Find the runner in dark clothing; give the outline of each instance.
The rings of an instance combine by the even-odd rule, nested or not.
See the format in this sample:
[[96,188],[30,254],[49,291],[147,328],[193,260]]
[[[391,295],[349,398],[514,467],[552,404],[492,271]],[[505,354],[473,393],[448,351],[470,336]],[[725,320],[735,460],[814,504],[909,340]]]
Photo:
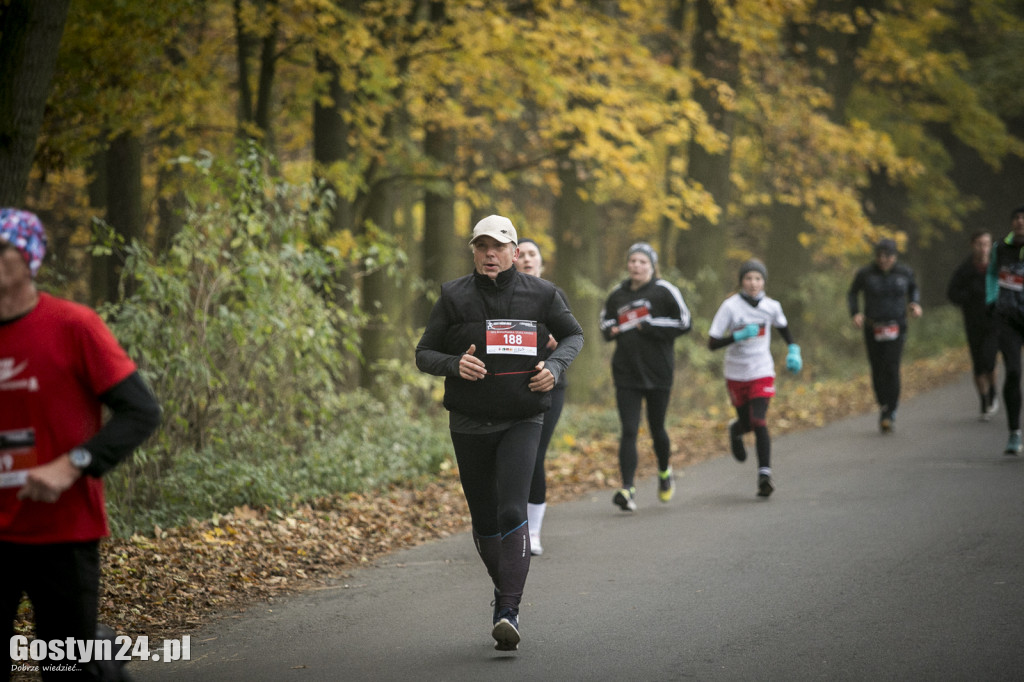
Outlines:
[[1020,423],[1021,399],[1021,347],[1024,343],[1024,205],[1014,210],[1011,216],[1011,233],[998,243],[989,264],[987,276],[987,304],[994,306],[994,317],[996,321],[999,350],[1003,357],[1005,373],[1003,391],[1009,434],[1005,454],[1017,455],[1023,450]]
[[[897,247],[892,239],[883,239],[875,246],[875,262],[859,269],[847,294],[848,309],[854,325],[863,331],[872,377],[873,390],[880,409],[879,428],[883,434],[893,430],[900,393],[900,365],[907,332],[907,311],[916,318],[922,315],[917,285],[911,268],[897,263]],[[863,293],[864,311],[860,311],[859,297]]]
[[972,253],[959,266],[954,272],[947,287],[947,298],[961,309],[972,365],[974,380],[980,400],[980,419],[987,421],[998,409],[999,402],[997,398],[995,368],[998,345],[996,326],[989,308],[986,303],[986,276],[992,248],[992,234],[986,230],[979,230],[973,234],[970,243]]
[[601,329],[605,339],[617,342],[612,361],[612,371],[621,426],[619,459],[622,487],[613,497],[613,502],[624,511],[636,511],[634,479],[638,461],[636,443],[643,402],[646,401],[648,421],[659,469],[658,493],[660,502],[668,502],[674,494],[674,484],[670,462],[671,445],[665,423],[674,374],[674,339],[691,330],[691,316],[678,288],[657,276],[657,254],[649,244],[641,242],[630,247],[627,258],[628,277],[610,292],[601,314]]
[[[550,282],[519,273],[513,265],[518,256],[516,229],[508,218],[491,215],[475,225],[471,242],[475,272],[442,285],[441,296],[434,306],[416,351],[416,366],[422,371],[445,378],[444,406],[450,411],[450,430],[462,485],[471,516],[474,542],[494,586],[493,636],[497,650],[516,651],[520,638],[518,615],[531,557],[527,511],[527,503],[545,411],[550,408],[550,393],[584,344],[582,329]],[[558,346],[545,360],[539,356],[551,335],[558,339]]]
[[[563,373],[555,387],[551,392],[551,407],[545,414],[530,491],[527,508],[530,533],[531,554],[542,555],[541,532],[546,510],[546,480],[545,467],[546,453],[564,406],[567,383],[567,373]],[[524,274],[541,277],[544,270],[544,261],[538,244],[533,239],[519,239],[520,256],[516,262],[517,269]],[[542,352],[542,358],[558,347],[557,341],[552,337]],[[556,285],[556,291],[569,308],[568,299],[563,290]]]

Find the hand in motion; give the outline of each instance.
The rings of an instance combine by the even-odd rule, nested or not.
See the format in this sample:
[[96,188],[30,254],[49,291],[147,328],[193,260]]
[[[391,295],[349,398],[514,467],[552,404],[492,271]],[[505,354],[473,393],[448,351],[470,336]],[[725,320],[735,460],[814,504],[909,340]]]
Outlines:
[[795,374],[801,371],[802,367],[802,361],[801,350],[798,344],[793,343],[788,346],[788,353],[786,359],[786,366],[789,371]]
[[81,475],[81,471],[71,463],[67,454],[47,463],[28,470],[26,483],[17,493],[18,499],[52,503],[56,502],[62,493],[72,486]]
[[758,335],[760,330],[759,325],[751,323],[740,329],[733,332],[733,339],[738,342]]
[[530,390],[534,392],[547,392],[553,389],[556,382],[554,377],[550,370],[545,368],[545,362],[542,361],[534,368],[539,372],[531,378],[529,384]]
[[474,354],[476,349],[475,344],[471,344],[468,350],[460,357],[459,366],[459,374],[461,378],[471,381],[483,379],[486,374],[486,366],[480,359],[475,357]]

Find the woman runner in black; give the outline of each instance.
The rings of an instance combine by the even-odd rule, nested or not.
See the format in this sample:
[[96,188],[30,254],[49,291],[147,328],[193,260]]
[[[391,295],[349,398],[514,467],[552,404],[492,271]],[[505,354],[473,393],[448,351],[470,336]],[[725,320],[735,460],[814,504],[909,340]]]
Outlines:
[[[422,371],[445,378],[444,406],[450,411],[450,431],[463,489],[470,512],[475,546],[494,585],[494,604],[491,633],[498,651],[515,651],[520,641],[519,610],[531,558],[527,514],[527,502],[545,412],[550,406],[550,392],[584,344],[582,329],[550,282],[520,274],[514,266],[518,253],[516,229],[508,218],[490,215],[475,225],[471,243],[475,272],[442,285],[441,297],[434,306],[416,351],[416,366]],[[558,339],[558,346],[545,360],[539,356],[551,335]]]
[[[527,506],[530,535],[531,553],[536,556],[544,553],[540,538],[543,521],[546,513],[546,482],[545,467],[546,453],[564,406],[567,383],[567,374],[563,373],[555,387],[551,392],[551,408],[545,413],[543,426]],[[543,257],[538,244],[533,239],[519,239],[520,256],[516,262],[516,266],[520,273],[542,278],[544,267]],[[557,341],[552,337],[542,352],[545,356],[557,347]],[[569,308],[567,297],[562,289],[556,286],[557,291]]]
[[992,234],[986,230],[979,230],[973,234],[970,243],[971,253],[954,271],[947,288],[947,298],[961,309],[971,359],[975,385],[980,399],[980,419],[987,422],[998,409],[999,403],[997,395],[995,369],[998,344],[995,323],[991,312],[986,303],[986,276],[992,248]]
[[678,288],[657,276],[657,253],[648,243],[640,242],[631,246],[627,255],[628,278],[616,286],[609,294],[601,314],[601,330],[606,340],[617,342],[611,364],[621,428],[619,459],[622,486],[613,497],[613,502],[624,511],[635,511],[637,507],[634,481],[638,460],[636,443],[643,402],[647,403],[647,417],[659,469],[658,495],[661,502],[669,502],[675,490],[670,461],[671,445],[665,423],[674,375],[674,339],[691,330],[691,316]]

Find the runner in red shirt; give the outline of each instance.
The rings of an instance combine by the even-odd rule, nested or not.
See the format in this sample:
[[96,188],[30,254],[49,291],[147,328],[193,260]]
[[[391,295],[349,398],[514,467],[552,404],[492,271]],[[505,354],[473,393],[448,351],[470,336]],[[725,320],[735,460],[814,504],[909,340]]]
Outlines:
[[[101,476],[128,456],[159,424],[160,408],[132,362],[97,314],[88,308],[38,291],[34,280],[45,255],[46,235],[36,215],[15,209],[0,209],[0,558],[0,607],[9,642],[20,599],[25,592],[33,604],[37,638],[44,640],[96,639],[99,586],[99,540],[109,534]],[[100,677],[94,664],[82,665],[85,680]],[[109,407],[112,417],[103,424],[102,405]]]

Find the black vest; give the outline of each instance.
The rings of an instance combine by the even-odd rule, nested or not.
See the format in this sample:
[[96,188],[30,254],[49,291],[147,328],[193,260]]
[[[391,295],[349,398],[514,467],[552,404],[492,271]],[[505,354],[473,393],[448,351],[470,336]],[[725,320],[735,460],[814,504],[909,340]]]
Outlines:
[[[443,352],[462,355],[473,343],[476,347],[475,355],[485,363],[488,374],[482,381],[468,381],[456,376],[446,376],[444,405],[447,409],[484,421],[503,421],[527,418],[549,409],[551,401],[550,392],[531,392],[528,384],[535,374],[534,368],[544,357],[542,350],[548,342],[549,334],[547,320],[553,309],[554,298],[557,294],[554,285],[539,278],[522,275],[513,268],[499,274],[496,280],[476,273],[445,283],[442,287],[442,299],[450,325],[445,335]],[[537,355],[519,355],[487,353],[487,320],[524,320],[536,323],[536,337]]]

